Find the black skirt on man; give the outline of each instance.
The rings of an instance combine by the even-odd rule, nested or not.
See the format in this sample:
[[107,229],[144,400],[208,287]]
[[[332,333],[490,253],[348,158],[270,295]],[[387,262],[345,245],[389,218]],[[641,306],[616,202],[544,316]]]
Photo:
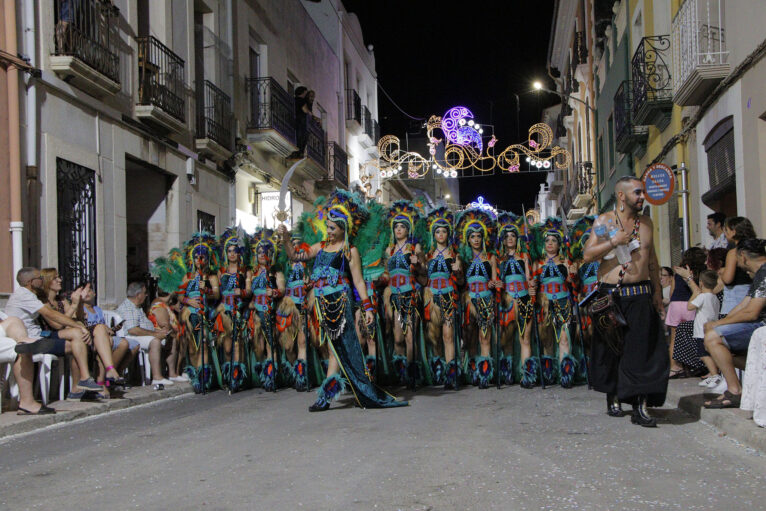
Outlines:
[[[648,406],[658,407],[663,405],[666,397],[670,362],[668,348],[663,335],[661,320],[652,303],[651,284],[647,282],[623,284],[617,303],[628,325],[622,329],[622,352],[618,355],[608,344],[599,338],[592,344],[590,376],[593,388],[598,391],[615,395],[624,403],[634,404],[639,396],[646,396]],[[602,285],[602,289],[612,290],[614,286]],[[603,335],[596,327],[595,336]]]

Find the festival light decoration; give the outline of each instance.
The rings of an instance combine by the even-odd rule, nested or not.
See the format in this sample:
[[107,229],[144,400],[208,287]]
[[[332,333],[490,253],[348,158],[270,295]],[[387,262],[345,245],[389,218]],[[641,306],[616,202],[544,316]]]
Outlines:
[[[431,116],[426,124],[429,153],[429,158],[414,151],[402,151],[400,144],[400,139],[393,135],[385,135],[378,142],[379,159],[366,161],[361,168],[368,173],[376,168],[382,179],[390,179],[406,169],[406,177],[410,179],[423,178],[430,170],[445,178],[457,178],[462,171],[473,169],[488,175],[497,169],[509,173],[521,172],[521,155],[534,169],[547,170],[554,166],[559,169],[567,169],[571,164],[571,156],[568,151],[557,146],[551,147],[554,133],[546,123],[538,123],[529,128],[527,144],[512,144],[496,155],[489,153],[494,151],[498,140],[493,134],[485,147],[482,139],[483,129],[469,109],[461,105],[448,109],[443,116]],[[444,142],[444,160],[436,159],[437,147]],[[436,137],[440,131],[444,138]]]

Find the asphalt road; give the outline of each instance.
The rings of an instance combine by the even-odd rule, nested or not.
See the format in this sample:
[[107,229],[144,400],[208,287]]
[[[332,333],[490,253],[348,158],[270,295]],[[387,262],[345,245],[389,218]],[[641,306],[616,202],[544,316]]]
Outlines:
[[766,500],[766,456],[745,448],[674,408],[654,411],[662,419],[657,430],[631,425],[629,418],[607,418],[602,395],[579,388],[567,391],[557,388],[524,390],[516,386],[500,390],[465,388],[457,393],[431,389],[416,392],[409,407],[385,410],[359,410],[346,398],[325,413],[308,414],[307,408],[315,396],[284,389],[273,395],[254,389],[230,397],[221,391],[204,396],[187,396],[47,429],[0,443],[0,509],[141,509],[368,510],[499,510],[762,509]]

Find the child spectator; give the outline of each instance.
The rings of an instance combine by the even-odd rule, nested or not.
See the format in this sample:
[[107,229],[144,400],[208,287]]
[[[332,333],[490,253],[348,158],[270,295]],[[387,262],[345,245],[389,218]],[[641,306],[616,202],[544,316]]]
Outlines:
[[[694,320],[693,335],[695,342],[701,346],[704,344],[704,326],[706,322],[718,320],[720,311],[720,302],[716,294],[719,283],[719,276],[715,270],[705,270],[700,273],[698,286],[691,287],[693,292],[687,306],[689,310],[696,310],[696,315]],[[709,376],[700,382],[700,386],[713,388],[720,384],[722,379],[716,367],[709,356],[700,357],[709,370]]]

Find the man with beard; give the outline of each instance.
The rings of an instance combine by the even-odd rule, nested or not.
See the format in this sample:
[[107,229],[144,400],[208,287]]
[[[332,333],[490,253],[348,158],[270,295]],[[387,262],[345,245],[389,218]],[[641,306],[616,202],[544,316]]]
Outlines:
[[660,316],[663,312],[662,294],[659,282],[659,266],[653,242],[653,225],[650,217],[640,214],[644,200],[644,189],[642,181],[632,175],[619,179],[615,187],[616,210],[601,214],[593,224],[593,234],[585,245],[584,262],[599,261],[599,296],[611,295],[618,313],[622,314],[627,324],[621,328],[612,321],[601,321],[594,315],[597,333],[591,356],[591,382],[596,390],[607,394],[607,415],[618,417],[622,415],[621,403],[633,404],[632,423],[647,427],[656,427],[656,420],[647,413],[646,406],[662,406],[666,396],[669,366],[669,357],[662,333]]

